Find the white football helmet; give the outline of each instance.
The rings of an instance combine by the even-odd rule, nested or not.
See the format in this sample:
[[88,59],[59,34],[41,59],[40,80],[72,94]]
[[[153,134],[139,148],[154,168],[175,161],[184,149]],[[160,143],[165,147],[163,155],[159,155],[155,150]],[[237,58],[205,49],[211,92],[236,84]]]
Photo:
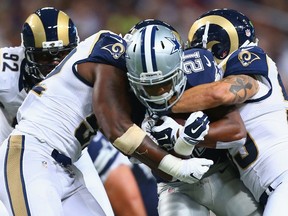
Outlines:
[[[154,20],[141,21],[139,26],[134,26],[130,32],[130,34],[125,36],[127,43],[126,58],[127,74],[129,81],[131,87],[138,98],[146,107],[152,111],[163,111],[167,110],[176,103],[184,91],[186,84],[186,77],[182,69],[183,57],[183,52],[181,40],[179,34],[169,25],[161,21]],[[152,93],[158,88],[166,88],[160,95]],[[171,103],[167,102],[175,95],[175,100]]]

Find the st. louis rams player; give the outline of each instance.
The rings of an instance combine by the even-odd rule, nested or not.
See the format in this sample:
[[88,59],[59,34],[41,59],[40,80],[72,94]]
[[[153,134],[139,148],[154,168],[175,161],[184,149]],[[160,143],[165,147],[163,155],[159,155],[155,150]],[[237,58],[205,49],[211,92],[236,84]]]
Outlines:
[[[27,95],[27,93],[33,86],[44,78],[48,72],[54,68],[78,43],[78,37],[77,30],[71,19],[63,11],[50,7],[45,7],[36,11],[27,18],[23,26],[21,35],[22,37],[22,42],[21,46],[15,47],[5,47],[0,49],[0,107],[0,146],[3,141],[12,131],[16,123],[16,114],[18,109]],[[0,215],[5,215],[1,211]]]
[[19,109],[17,115],[18,124],[7,139],[3,143],[0,149],[0,188],[1,192],[0,197],[8,208],[9,213],[17,215],[29,214],[36,215],[55,215],[59,214],[80,215],[105,215],[104,211],[97,201],[93,198],[83,183],[82,175],[73,163],[78,160],[82,150],[89,142],[91,136],[100,128],[111,143],[125,154],[132,156],[161,173],[163,177],[171,179],[172,177],[190,183],[198,181],[209,168],[213,161],[202,158],[181,159],[168,153],[156,145],[132,120],[132,108],[128,90],[129,86],[125,71],[125,52],[126,42],[118,35],[108,31],[99,31],[80,43],[41,83],[33,87]]
[[[139,99],[149,110],[160,114],[169,108],[168,101],[172,96],[171,92],[176,89],[171,78],[177,65],[182,65],[187,76],[186,88],[190,88],[194,86],[220,79],[222,75],[216,66],[211,52],[203,49],[193,49],[184,51],[184,61],[182,62],[177,59],[173,58],[173,50],[178,48],[171,43],[177,37],[173,28],[167,24],[154,20],[147,20],[136,25],[132,31],[127,48],[127,59],[128,77],[132,88]],[[241,216],[246,215],[261,215],[261,211],[257,209],[257,204],[250,193],[240,180],[237,172],[231,164],[226,156],[226,151],[219,149],[215,150],[202,148],[196,148],[192,154],[196,157],[206,157],[214,160],[215,165],[205,174],[203,179],[199,183],[189,184],[181,182],[175,182],[169,183],[159,180],[158,186],[159,200],[158,210],[160,215],[209,215],[209,209],[219,215],[237,215]],[[157,139],[159,145],[169,150],[173,149],[173,144],[176,153],[186,156],[190,156],[192,152],[191,144],[187,144],[177,137],[177,132],[185,139],[193,134],[193,139],[186,142],[192,142],[194,145],[205,137],[205,140],[228,141],[236,140],[240,145],[244,145],[246,133],[240,130],[245,129],[238,112],[235,111],[227,113],[224,120],[208,124],[207,117],[204,113],[200,112],[192,113],[184,125],[191,131],[182,130],[180,125],[168,116],[161,117],[162,123],[157,122],[155,126],[151,128],[151,124],[155,124],[151,118],[144,121],[143,126],[149,132]],[[220,148],[226,143],[217,141],[217,147]],[[245,207],[238,205],[240,199],[245,205]],[[206,134],[209,128],[209,132],[206,136]]]
[[0,144],[10,134],[16,122],[16,114],[18,109],[27,95],[27,93],[34,85],[42,80],[77,44],[79,40],[77,30],[73,22],[67,14],[57,9],[50,7],[45,7],[36,11],[27,18],[23,26],[21,35],[22,41],[21,46],[15,47],[6,47],[0,49],[1,57],[0,66],[1,70],[0,77],[0,105],[1,111],[0,118],[1,122],[0,137]]
[[[287,96],[284,89],[276,66],[272,59],[258,46],[255,36],[254,28],[250,20],[244,15],[237,11],[229,9],[217,9],[208,12],[199,17],[190,30],[188,39],[191,47],[203,47],[211,50],[215,59],[222,67],[224,71],[224,79],[220,81],[204,85],[189,89],[172,109],[174,112],[183,111],[188,112],[211,108],[220,105],[236,104],[239,110],[246,127],[248,133],[247,140],[244,146],[228,149],[240,173],[241,179],[254,196],[256,200],[265,206],[264,215],[287,215],[288,208],[286,204],[286,198],[288,194],[288,164],[287,160],[288,148],[288,127],[286,110],[285,105],[287,101]],[[198,103],[188,103],[192,99]]]

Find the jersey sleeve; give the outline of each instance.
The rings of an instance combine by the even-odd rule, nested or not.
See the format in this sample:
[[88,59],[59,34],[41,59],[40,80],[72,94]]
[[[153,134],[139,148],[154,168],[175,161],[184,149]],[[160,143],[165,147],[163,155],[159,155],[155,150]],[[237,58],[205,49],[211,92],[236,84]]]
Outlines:
[[184,61],[183,65],[184,71],[187,77],[187,86],[188,88],[202,84],[216,81],[220,79],[222,75],[222,72],[217,67],[212,54],[210,51],[202,49],[190,49],[184,51]]
[[252,46],[254,47],[246,47],[238,50],[231,55],[228,60],[226,64],[226,68],[224,73],[224,77],[231,75],[237,75],[241,74],[252,75],[260,75],[266,77],[268,77],[268,66],[266,53],[260,48],[256,46]]
[[105,32],[101,34],[100,33],[99,40],[95,44],[88,58],[88,61],[107,64],[112,65],[124,71],[126,71],[125,58],[126,45],[126,41],[118,35],[115,34],[111,32]]
[[245,47],[238,50],[231,55],[226,63],[226,67],[224,71],[224,77],[231,75],[238,75],[243,74],[248,75],[252,75],[261,83],[259,92],[250,99],[245,102],[246,103],[256,102],[264,99],[270,96],[272,92],[272,86],[271,81],[268,75],[269,68],[269,64],[267,55],[260,47],[256,46],[250,47]]

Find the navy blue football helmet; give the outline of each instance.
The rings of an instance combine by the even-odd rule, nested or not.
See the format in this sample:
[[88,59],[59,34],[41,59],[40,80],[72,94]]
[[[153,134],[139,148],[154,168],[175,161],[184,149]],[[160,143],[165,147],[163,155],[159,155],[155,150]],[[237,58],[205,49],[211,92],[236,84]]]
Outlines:
[[45,7],[35,11],[35,12],[28,17],[23,26],[21,35],[22,43],[25,49],[25,55],[26,61],[24,77],[26,85],[30,88],[34,86],[38,82],[42,81],[45,77],[71,50],[77,46],[79,39],[77,29],[73,22],[67,14],[60,10],[50,7]]
[[226,9],[218,9],[212,10],[200,16],[193,24],[190,29],[188,36],[188,47],[203,48],[209,49],[212,52],[217,63],[219,63],[235,50],[236,50],[245,43],[252,42],[256,42],[255,31],[252,23],[247,16],[235,10],[224,8]]

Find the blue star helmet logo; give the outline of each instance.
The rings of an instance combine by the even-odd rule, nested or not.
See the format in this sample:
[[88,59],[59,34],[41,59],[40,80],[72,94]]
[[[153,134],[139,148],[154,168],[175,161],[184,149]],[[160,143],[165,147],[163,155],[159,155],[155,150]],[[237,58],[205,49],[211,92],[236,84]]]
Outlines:
[[165,37],[166,39],[170,41],[173,45],[173,46],[172,50],[170,54],[172,54],[178,51],[179,51],[181,46],[179,42],[174,35],[173,38],[169,37]]

